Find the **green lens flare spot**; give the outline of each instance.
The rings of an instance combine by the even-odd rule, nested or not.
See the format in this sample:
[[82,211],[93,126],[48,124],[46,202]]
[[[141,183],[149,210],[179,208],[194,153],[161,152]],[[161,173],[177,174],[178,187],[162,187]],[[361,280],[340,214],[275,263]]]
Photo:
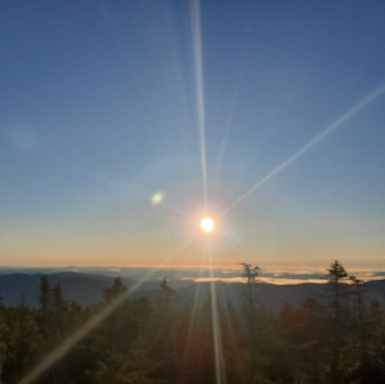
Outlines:
[[151,201],[153,206],[159,205],[164,199],[164,195],[165,195],[164,191],[159,191],[153,195],[151,199]]

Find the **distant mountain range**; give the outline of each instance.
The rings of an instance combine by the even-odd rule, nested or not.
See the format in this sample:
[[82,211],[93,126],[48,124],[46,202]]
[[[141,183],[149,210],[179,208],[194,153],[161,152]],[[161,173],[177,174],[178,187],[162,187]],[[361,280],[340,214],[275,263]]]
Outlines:
[[[0,274],[0,291],[5,306],[14,306],[18,305],[22,302],[26,305],[32,307],[38,306],[39,292],[41,280],[42,276],[47,276],[49,283],[52,287],[60,282],[64,298],[69,301],[73,301],[83,306],[95,304],[101,301],[103,297],[103,290],[113,285],[115,277],[110,276],[85,274],[74,272],[58,272],[60,273],[44,274],[40,273],[32,274],[20,273]],[[134,292],[132,297],[136,298],[141,297],[149,297],[159,289],[161,280],[151,280],[141,283],[139,289]],[[180,280],[172,283],[172,287],[176,289],[183,286],[194,284],[193,282]],[[130,278],[122,278],[123,283],[128,287],[135,285],[139,282]]]
[[[109,276],[85,274],[74,272],[63,272],[46,275],[51,286],[60,283],[65,299],[69,301],[73,301],[83,306],[87,306],[101,302],[103,295],[103,290],[113,285],[114,277]],[[307,283],[295,285],[277,285],[261,283],[256,285],[256,291],[267,309],[277,312],[287,303],[297,306],[307,298],[313,298],[321,302],[325,302],[325,284],[317,284]],[[181,304],[198,299],[198,306],[209,297],[213,286],[216,292],[219,302],[223,304],[230,303],[237,308],[243,301],[245,293],[245,284],[219,282],[211,283],[207,282],[195,283],[191,281],[182,281],[171,281],[170,286],[176,290],[177,297]],[[34,274],[13,273],[0,275],[0,290],[5,306],[18,306],[22,301],[26,305],[32,307],[38,306],[39,290],[42,274],[38,273]],[[385,280],[369,281],[364,284],[366,301],[377,300],[382,304],[385,296]],[[160,281],[147,281],[142,283],[132,293],[131,298],[146,297],[150,299],[157,297],[160,291]],[[122,278],[123,283],[129,288],[138,285],[138,281],[128,278]]]
[[[327,284],[322,284],[306,283],[294,285],[277,285],[264,283],[256,284],[255,291],[266,309],[274,313],[278,312],[288,303],[295,307],[308,298],[312,298],[322,303],[326,303],[328,299],[327,292]],[[246,290],[245,284],[239,283],[233,283],[215,282],[215,288],[219,302],[225,304],[229,303],[235,307],[239,307],[244,301]],[[377,300],[381,305],[385,304],[385,280],[379,280],[377,281],[371,281],[364,284],[364,295],[366,302]],[[185,287],[178,289],[179,297],[184,298],[192,301],[197,291],[201,301],[209,297],[211,288],[210,283],[195,283],[193,286]]]

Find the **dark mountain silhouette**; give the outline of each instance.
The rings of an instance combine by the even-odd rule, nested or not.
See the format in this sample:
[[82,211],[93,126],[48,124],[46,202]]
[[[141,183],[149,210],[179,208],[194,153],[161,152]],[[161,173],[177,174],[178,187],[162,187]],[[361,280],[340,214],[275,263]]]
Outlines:
[[[106,276],[98,275],[81,274],[74,272],[64,272],[47,275],[48,281],[51,287],[59,283],[62,289],[63,295],[66,300],[73,301],[83,306],[95,304],[102,300],[104,290],[113,284],[114,278]],[[18,305],[23,301],[26,306],[32,307],[36,307],[38,304],[40,281],[43,274],[19,274],[12,274],[0,275],[0,291],[6,306],[13,306]],[[141,287],[142,297],[146,290],[155,290],[161,284],[157,282],[146,282]],[[128,279],[122,279],[123,283],[129,287],[133,285],[132,281]]]
[[[255,291],[266,310],[276,313],[282,309],[287,302],[294,307],[298,307],[301,302],[308,298],[312,298],[326,305],[327,297],[327,284],[304,283],[295,285],[277,285],[264,283],[260,283],[255,285]],[[233,283],[215,282],[215,288],[219,302],[225,305],[229,303],[237,309],[244,301],[246,291],[245,284],[239,283]],[[210,283],[201,283],[187,287],[178,289],[179,297],[183,297],[188,300],[193,300],[196,296],[201,303],[208,298],[211,290]],[[382,304],[384,300],[385,290],[385,280],[368,282],[364,284],[364,299],[368,302],[376,300]]]
[[[51,286],[60,283],[65,300],[73,301],[83,306],[95,304],[102,300],[104,290],[113,284],[114,278],[110,276],[83,274],[75,272],[63,272],[46,275]],[[326,298],[325,294],[326,284],[318,284],[306,283],[295,285],[277,285],[260,283],[254,288],[260,300],[268,311],[278,312],[288,302],[295,307],[308,298],[313,298],[321,302],[325,302]],[[38,306],[39,290],[42,274],[0,274],[0,291],[6,306],[17,306],[23,301],[26,306],[33,307]],[[190,303],[196,299],[199,306],[211,296],[211,283],[207,282],[196,283],[189,281],[169,283],[172,288],[176,289],[179,304]],[[224,305],[229,303],[237,309],[244,301],[245,285],[241,283],[227,283],[218,281],[214,285],[219,302]],[[131,293],[131,297],[136,299],[143,297],[154,299],[160,294],[160,281],[146,281]],[[385,295],[385,280],[366,282],[364,295],[367,301],[378,300],[381,304]],[[123,277],[122,282],[129,288],[137,285],[137,282]]]

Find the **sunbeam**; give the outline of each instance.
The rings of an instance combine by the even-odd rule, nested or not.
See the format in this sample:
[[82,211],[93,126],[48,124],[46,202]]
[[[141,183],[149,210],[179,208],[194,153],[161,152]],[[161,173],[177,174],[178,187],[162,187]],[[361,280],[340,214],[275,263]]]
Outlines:
[[151,276],[153,272],[160,268],[168,261],[175,256],[195,240],[195,236],[190,238],[173,252],[168,255],[164,260],[129,288],[129,290],[118,297],[109,305],[103,309],[100,313],[95,316],[53,351],[39,364],[28,374],[24,378],[20,380],[18,384],[31,384],[49,368],[63,357],[82,339],[116,309]]
[[218,312],[217,295],[216,291],[215,282],[213,279],[212,250],[209,241],[206,244],[208,259],[209,263],[210,279],[211,277],[210,286],[211,299],[212,319],[213,338],[214,348],[215,368],[216,384],[224,383],[226,378],[225,371],[223,355],[221,335],[219,315]]
[[207,171],[206,150],[205,127],[205,112],[204,101],[203,78],[202,50],[201,35],[201,30],[200,7],[199,0],[192,0],[191,5],[191,20],[193,35],[194,54],[195,64],[196,88],[196,95],[197,111],[199,131],[202,175],[204,200],[206,208],[208,204],[207,181]]
[[344,123],[370,104],[373,102],[385,92],[385,82],[382,85],[373,91],[359,102],[356,105],[330,125],[323,130],[311,140],[307,144],[286,160],[278,166],[266,176],[241,196],[225,209],[225,213],[231,210],[259,188],[266,182],[272,178],[284,169],[299,157],[321,141],[328,135],[338,128]]
[[[196,315],[198,311],[198,305],[200,297],[200,290],[201,286],[200,284],[196,284],[195,289],[194,296],[191,313],[189,323],[186,341],[183,362],[184,366],[187,362],[189,357],[189,348],[190,348],[193,335],[194,325],[195,325]],[[198,278],[200,276],[202,271],[200,270],[198,274]]]
[[247,44],[249,40],[250,34],[249,26],[252,21],[252,12],[248,12],[246,18],[244,26],[244,31],[241,45],[239,61],[235,79],[234,91],[228,107],[228,111],[226,119],[226,123],[224,129],[223,137],[218,151],[217,161],[216,172],[214,180],[214,185],[215,189],[217,191],[221,175],[223,159],[224,159],[228,143],[233,122],[234,116],[238,101],[239,93],[244,72],[245,60],[247,49]]
[[[224,332],[228,341],[233,351],[233,357],[239,361],[238,366],[241,366],[240,362],[242,359],[242,352],[237,344],[236,337],[236,329],[234,329],[234,319],[230,317],[230,307],[232,316],[233,314],[239,315],[234,309],[231,303],[231,308],[228,304],[237,300],[234,296],[233,290],[229,289],[227,285],[222,286],[226,291],[226,295],[228,298],[232,297],[232,300],[228,302],[226,306],[224,306],[224,316],[225,328]],[[240,370],[239,374],[244,376],[244,371]],[[246,381],[246,377],[244,377],[244,381]],[[238,317],[236,321],[239,321]],[[229,348],[229,346],[226,347]]]

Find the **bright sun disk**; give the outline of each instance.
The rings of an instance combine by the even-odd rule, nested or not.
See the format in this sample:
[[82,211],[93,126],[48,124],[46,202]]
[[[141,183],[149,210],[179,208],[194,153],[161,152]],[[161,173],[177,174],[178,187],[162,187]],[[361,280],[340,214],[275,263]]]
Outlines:
[[205,217],[201,222],[201,227],[204,231],[209,232],[211,232],[212,231],[214,227],[214,223],[212,219]]

